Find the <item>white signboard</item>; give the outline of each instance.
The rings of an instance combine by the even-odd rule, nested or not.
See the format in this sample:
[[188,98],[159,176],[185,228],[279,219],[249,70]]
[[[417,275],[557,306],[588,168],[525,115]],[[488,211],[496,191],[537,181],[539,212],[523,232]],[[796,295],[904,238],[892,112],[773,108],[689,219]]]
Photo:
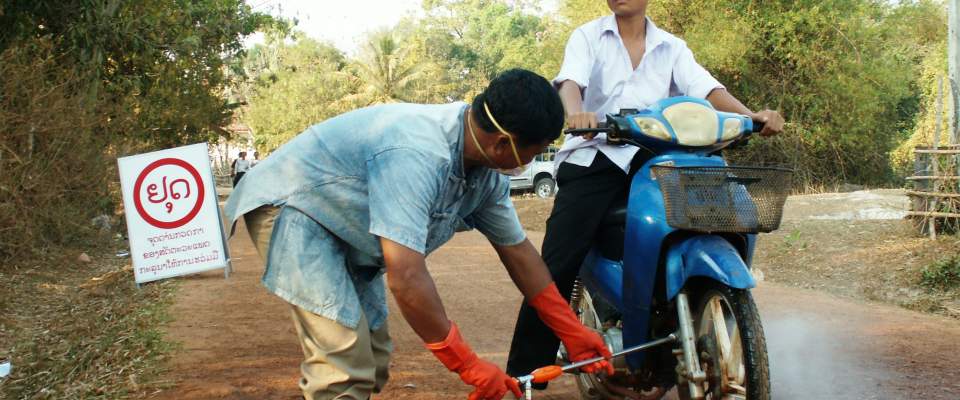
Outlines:
[[187,146],[120,158],[118,162],[130,247],[136,282],[140,283],[220,268],[229,268],[229,262],[206,143]]

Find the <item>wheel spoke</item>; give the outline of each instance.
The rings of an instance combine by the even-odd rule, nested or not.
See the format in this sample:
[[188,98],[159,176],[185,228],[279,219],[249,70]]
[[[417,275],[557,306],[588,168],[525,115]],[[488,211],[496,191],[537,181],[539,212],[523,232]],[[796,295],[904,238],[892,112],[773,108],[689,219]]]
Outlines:
[[[726,381],[729,374],[728,369],[731,363],[732,347],[726,324],[726,319],[723,310],[723,306],[719,298],[714,298],[710,300],[710,306],[713,322],[714,333],[717,345],[717,351],[718,351],[716,364],[720,371],[720,376]],[[725,386],[725,381],[721,386]]]
[[[581,296],[580,305],[581,310],[585,309],[589,309],[589,315],[585,315],[581,320],[586,326],[594,329],[599,331],[603,327],[602,323],[599,319],[599,317],[592,305],[592,298],[588,291],[585,288],[581,288],[582,292]],[[593,326],[589,325],[588,322],[592,322]],[[589,307],[585,307],[585,304],[589,304]]]
[[731,384],[730,387],[732,389],[734,393],[730,393],[733,395],[740,395],[745,396],[746,394],[746,388],[740,385],[736,384]]
[[699,337],[705,335],[709,335],[710,330],[713,325],[713,315],[711,310],[706,309],[701,311],[699,327],[698,327],[696,335]]
[[729,358],[727,361],[727,370],[729,378],[736,384],[743,384],[745,377],[745,369],[743,363],[743,349],[741,341],[740,332],[739,328],[735,325],[730,339],[732,350]]

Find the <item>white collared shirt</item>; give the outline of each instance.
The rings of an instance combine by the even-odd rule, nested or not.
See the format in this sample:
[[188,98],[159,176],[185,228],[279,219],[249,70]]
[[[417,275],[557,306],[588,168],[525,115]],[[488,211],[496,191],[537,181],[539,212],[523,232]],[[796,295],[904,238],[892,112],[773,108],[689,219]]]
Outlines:
[[[601,122],[607,113],[617,113],[621,108],[643,109],[664,98],[680,95],[705,98],[712,90],[723,87],[711,74],[696,62],[692,52],[684,41],[669,33],[660,29],[648,18],[646,22],[646,49],[639,65],[634,69],[628,52],[620,36],[615,16],[609,15],[592,21],[577,28],[571,35],[567,43],[561,70],[553,82],[557,87],[567,79],[577,83],[583,91],[583,101],[584,111],[596,112]],[[555,160],[555,170],[563,162],[589,167],[599,150],[624,171],[628,171],[632,158],[639,149],[634,146],[615,146],[607,144],[604,133],[589,141],[568,135]]]
[[251,165],[251,161],[244,159],[238,159],[240,158],[236,159],[235,170],[236,173],[245,173],[250,169]]

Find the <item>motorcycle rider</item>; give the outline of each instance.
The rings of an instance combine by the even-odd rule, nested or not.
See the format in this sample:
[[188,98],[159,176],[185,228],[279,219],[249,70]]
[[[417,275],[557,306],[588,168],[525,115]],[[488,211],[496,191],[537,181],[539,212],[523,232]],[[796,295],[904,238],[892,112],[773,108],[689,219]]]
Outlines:
[[[607,0],[607,5],[613,13],[582,25],[573,32],[568,40],[561,69],[553,82],[559,91],[569,128],[595,128],[604,115],[627,108],[642,109],[664,98],[680,95],[704,98],[718,110],[746,115],[765,125],[760,135],[767,136],[782,132],[784,120],[776,110],[753,112],[734,97],[705,69],[695,61],[693,54],[684,41],[659,28],[646,16],[647,0]],[[556,157],[558,192],[547,225],[541,253],[562,296],[568,300],[583,260],[592,246],[602,219],[612,205],[624,201],[628,193],[631,169],[642,165],[650,156],[634,146],[614,146],[606,143],[604,134],[567,137]],[[553,363],[560,341],[540,319],[533,308],[526,303],[521,305],[507,364],[507,373],[513,376],[523,375],[536,368]],[[546,383],[534,387],[544,389]]]

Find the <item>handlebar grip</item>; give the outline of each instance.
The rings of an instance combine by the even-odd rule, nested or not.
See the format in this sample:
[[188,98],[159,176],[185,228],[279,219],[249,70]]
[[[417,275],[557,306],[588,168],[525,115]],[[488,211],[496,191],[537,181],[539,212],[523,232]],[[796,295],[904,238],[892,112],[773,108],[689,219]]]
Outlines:
[[597,128],[588,128],[568,129],[564,130],[564,134],[570,134],[576,136],[592,133],[607,133],[612,130],[606,126],[608,125],[604,122],[600,122]]
[[765,122],[759,121],[753,121],[753,127],[752,132],[754,133],[758,133],[762,131],[765,126]]
[[570,129],[564,130],[564,133],[576,136],[580,136],[585,134],[596,133],[606,133],[610,130],[606,128],[581,128],[579,129]]

